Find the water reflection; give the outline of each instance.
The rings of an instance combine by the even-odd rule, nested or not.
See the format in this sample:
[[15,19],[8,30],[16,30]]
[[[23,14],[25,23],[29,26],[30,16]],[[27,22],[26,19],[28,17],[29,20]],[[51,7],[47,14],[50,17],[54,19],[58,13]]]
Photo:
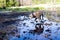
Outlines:
[[16,24],[19,24],[14,26],[17,26],[18,29],[20,34],[20,38],[13,36],[10,37],[10,40],[60,40],[59,36],[60,38],[60,33],[59,35],[60,31],[60,23],[58,23],[50,21],[46,18],[43,18],[46,20],[44,24],[44,29],[43,33],[39,34],[40,35],[33,33],[28,32],[31,30],[35,30],[36,28],[35,29],[36,22],[34,18],[30,19],[28,17],[20,16],[19,15],[18,19],[22,19]]

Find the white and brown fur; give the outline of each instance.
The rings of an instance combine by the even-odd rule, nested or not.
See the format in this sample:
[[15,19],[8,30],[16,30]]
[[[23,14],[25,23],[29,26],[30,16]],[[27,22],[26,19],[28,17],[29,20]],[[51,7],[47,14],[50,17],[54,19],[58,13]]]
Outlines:
[[35,18],[39,19],[42,13],[38,11],[34,12],[29,15],[29,18]]

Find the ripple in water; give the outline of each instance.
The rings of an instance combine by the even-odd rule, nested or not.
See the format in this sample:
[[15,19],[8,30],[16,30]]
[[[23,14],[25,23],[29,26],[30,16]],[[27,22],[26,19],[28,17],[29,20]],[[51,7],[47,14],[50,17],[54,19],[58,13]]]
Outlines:
[[[17,26],[18,30],[19,30],[20,36],[18,34],[18,37],[16,37],[14,36],[9,39],[12,40],[60,40],[60,33],[59,35],[60,31],[60,24],[57,24],[59,23],[49,21],[47,18],[43,18],[46,20],[44,24],[46,25],[42,25],[45,27],[40,29],[41,28],[37,25],[36,27],[36,22],[34,18],[30,19],[27,17],[21,16],[17,18],[22,20],[20,21],[19,22]],[[25,18],[25,19],[24,20],[24,18]]]

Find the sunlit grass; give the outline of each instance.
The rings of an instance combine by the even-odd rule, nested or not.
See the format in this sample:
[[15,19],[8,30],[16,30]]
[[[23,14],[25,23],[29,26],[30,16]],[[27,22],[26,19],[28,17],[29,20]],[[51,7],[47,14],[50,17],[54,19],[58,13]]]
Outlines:
[[30,7],[20,8],[16,7],[18,8],[11,8],[9,7],[5,9],[0,9],[0,11],[11,11],[22,12],[31,12],[40,10],[44,10],[44,7]]
[[60,0],[56,0],[56,4],[60,4]]

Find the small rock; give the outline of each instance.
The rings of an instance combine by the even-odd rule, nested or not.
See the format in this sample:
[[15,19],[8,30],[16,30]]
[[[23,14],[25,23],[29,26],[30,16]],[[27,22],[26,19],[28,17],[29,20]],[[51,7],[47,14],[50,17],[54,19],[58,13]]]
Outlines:
[[0,38],[0,40],[3,40],[3,38]]
[[50,29],[48,29],[44,31],[51,33],[51,30]]
[[60,30],[60,27],[58,27],[57,30]]
[[23,33],[26,33],[26,31],[23,31]]

